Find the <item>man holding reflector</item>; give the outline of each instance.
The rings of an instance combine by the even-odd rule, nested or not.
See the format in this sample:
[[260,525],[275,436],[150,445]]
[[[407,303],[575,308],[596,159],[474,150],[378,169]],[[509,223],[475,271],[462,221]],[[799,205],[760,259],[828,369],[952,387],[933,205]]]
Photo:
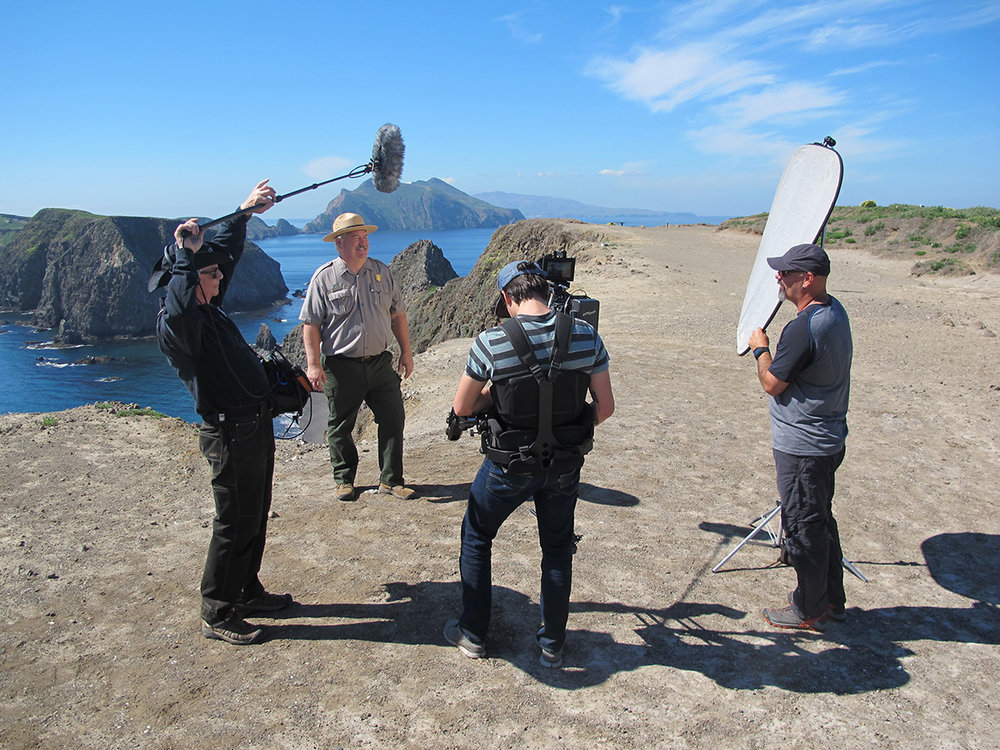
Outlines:
[[766,258],[768,265],[775,270],[781,295],[795,305],[799,314],[784,327],[772,358],[767,335],[760,327],[753,331],[748,342],[757,361],[757,375],[766,393],[771,396],[770,410],[773,446],[784,533],[784,550],[797,575],[797,588],[788,595],[789,607],[763,610],[765,620],[776,627],[820,630],[829,619],[846,619],[841,548],[837,524],[832,512],[835,473],[844,457],[853,344],[848,316],[840,303],[825,290],[831,264],[825,250],[814,244],[795,245],[782,256]]

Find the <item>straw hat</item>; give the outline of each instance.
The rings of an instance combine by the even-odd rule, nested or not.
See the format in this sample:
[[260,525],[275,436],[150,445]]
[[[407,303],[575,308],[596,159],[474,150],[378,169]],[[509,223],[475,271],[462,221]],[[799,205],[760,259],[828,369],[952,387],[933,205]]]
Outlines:
[[361,216],[355,213],[343,213],[336,218],[333,223],[332,232],[324,237],[322,241],[331,242],[338,237],[346,233],[359,230],[364,230],[368,235],[379,228],[374,225],[366,225]]

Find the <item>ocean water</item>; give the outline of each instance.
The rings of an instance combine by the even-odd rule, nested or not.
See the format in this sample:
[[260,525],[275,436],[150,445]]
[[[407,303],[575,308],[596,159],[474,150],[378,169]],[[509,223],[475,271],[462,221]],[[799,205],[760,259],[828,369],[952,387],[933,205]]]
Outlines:
[[[30,314],[0,313],[0,362],[5,382],[0,391],[0,413],[32,413],[57,411],[104,400],[131,403],[190,421],[199,421],[189,394],[153,340],[120,341],[57,348],[52,345],[52,331],[36,329],[30,325]],[[287,305],[257,313],[240,313],[231,315],[248,342],[254,343],[261,323],[267,323],[278,342],[297,324],[302,301],[291,293],[305,288],[315,269],[336,255],[335,245],[322,242],[322,235],[300,235],[258,241],[263,250],[280,264],[285,283],[290,290]],[[495,228],[440,231],[375,232],[371,238],[370,255],[388,264],[400,251],[419,239],[429,239],[438,246],[460,276],[467,275],[485,248]],[[89,358],[102,358],[92,364],[81,364]]]

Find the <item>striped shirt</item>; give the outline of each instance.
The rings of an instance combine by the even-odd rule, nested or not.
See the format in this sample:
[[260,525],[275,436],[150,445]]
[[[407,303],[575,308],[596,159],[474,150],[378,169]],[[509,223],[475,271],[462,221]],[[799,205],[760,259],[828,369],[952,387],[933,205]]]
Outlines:
[[[502,326],[496,326],[479,334],[472,344],[465,371],[469,377],[482,382],[489,380],[496,382],[528,373],[528,369],[521,361]],[[590,324],[578,318],[574,318],[570,345],[560,371],[582,371],[592,375],[609,369],[609,357],[601,338]],[[550,312],[541,316],[519,315],[518,320],[522,323],[533,351],[543,372],[547,372],[555,334],[555,312]]]

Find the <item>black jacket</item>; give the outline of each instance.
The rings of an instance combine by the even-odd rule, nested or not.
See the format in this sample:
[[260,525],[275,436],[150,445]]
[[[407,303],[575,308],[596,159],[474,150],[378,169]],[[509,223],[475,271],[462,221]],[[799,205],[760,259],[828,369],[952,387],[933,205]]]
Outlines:
[[217,413],[251,408],[266,400],[269,393],[268,377],[258,356],[245,340],[237,327],[221,309],[226,292],[244,250],[247,219],[245,215],[228,221],[213,239],[201,250],[227,253],[233,260],[218,264],[224,275],[220,283],[219,295],[208,304],[198,304],[199,274],[193,263],[193,252],[187,248],[170,247],[176,257],[163,308],[158,315],[156,330],[159,347],[193,396],[197,412],[203,416]]

